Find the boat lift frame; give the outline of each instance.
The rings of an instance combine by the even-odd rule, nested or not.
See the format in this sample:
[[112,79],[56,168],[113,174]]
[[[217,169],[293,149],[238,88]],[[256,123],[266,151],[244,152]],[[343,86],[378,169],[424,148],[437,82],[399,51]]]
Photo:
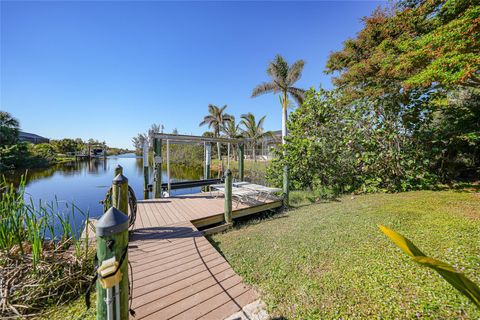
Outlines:
[[[232,144],[238,145],[238,162],[239,180],[243,182],[244,174],[244,146],[250,140],[245,138],[239,139],[220,137],[211,137],[187,135],[156,133],[153,137],[154,169],[154,180],[152,186],[146,180],[144,184],[153,187],[148,189],[153,190],[153,198],[162,198],[162,190],[167,190],[169,195],[171,190],[178,189],[205,186],[222,182],[222,179],[210,179],[211,147],[211,143],[225,143],[228,145],[227,152],[227,167],[230,168],[230,152]],[[177,144],[204,144],[204,180],[177,182],[171,182],[170,169],[170,143]],[[167,183],[162,183],[161,164],[162,166],[162,142],[166,140]],[[148,168],[148,157],[145,157],[146,151],[148,154],[148,145],[144,147],[144,170]],[[144,174],[145,179],[148,179],[148,174]]]

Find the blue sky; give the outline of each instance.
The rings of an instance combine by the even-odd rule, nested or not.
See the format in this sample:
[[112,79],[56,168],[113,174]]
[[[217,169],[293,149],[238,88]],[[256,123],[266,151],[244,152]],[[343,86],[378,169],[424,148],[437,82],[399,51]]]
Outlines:
[[278,97],[267,95],[254,99],[250,98],[252,88],[268,78],[265,71],[268,63],[279,52],[290,62],[303,58],[306,62],[303,77],[296,85],[305,88],[323,86],[330,87],[330,78],[323,73],[328,53],[341,48],[343,42],[361,29],[361,18],[371,13],[381,2],[368,1],[314,2],[98,2],[91,1],[79,2],[11,2],[1,1],[1,84],[0,109],[7,111],[20,120],[22,129],[55,139],[64,137],[105,140],[110,146],[131,147],[131,137],[147,130],[151,123],[162,123],[167,133],[176,128],[183,134],[200,134],[207,129],[198,125],[207,111],[208,104],[228,105],[227,111],[238,118],[241,113],[252,112],[257,116],[267,115],[264,128],[271,130],[280,129],[281,115]]

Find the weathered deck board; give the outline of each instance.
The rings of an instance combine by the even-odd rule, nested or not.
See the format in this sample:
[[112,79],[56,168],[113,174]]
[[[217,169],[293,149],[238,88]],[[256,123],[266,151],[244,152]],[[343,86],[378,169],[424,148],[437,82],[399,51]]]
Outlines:
[[[213,247],[192,222],[199,222],[200,226],[222,221],[224,206],[224,198],[216,198],[204,193],[200,194],[141,201],[138,204],[137,219],[129,244],[129,260],[132,264],[133,278],[133,293],[132,306],[136,313],[135,319],[225,319],[258,298],[257,294],[243,282],[217,250]],[[249,204],[233,205],[233,217],[247,214],[282,205],[277,201],[270,200],[265,203],[257,201]]]

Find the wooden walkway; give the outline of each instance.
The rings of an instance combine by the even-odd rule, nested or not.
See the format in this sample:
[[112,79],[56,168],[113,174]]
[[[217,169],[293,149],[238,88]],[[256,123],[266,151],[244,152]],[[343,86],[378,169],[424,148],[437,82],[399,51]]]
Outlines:
[[[222,256],[208,241],[196,227],[223,221],[223,213],[224,199],[211,197],[207,194],[191,195],[142,201],[138,203],[137,217],[129,245],[129,260],[132,264],[133,284],[133,294],[132,307],[136,314],[134,319],[224,319],[258,299],[257,294],[242,281]],[[233,218],[281,206],[281,202],[269,200],[265,202],[256,202],[248,204],[233,205]]]

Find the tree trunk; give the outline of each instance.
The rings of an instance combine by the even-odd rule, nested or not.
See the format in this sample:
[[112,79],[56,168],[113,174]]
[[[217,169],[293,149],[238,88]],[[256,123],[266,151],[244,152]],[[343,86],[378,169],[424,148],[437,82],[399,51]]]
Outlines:
[[[285,138],[287,135],[287,108],[288,104],[287,97],[287,91],[284,91],[283,94],[282,118],[282,144],[285,145],[286,141],[285,142]],[[289,174],[288,165],[285,164],[283,170],[283,190],[284,196],[283,200],[284,202],[284,206],[288,207],[289,205]],[[286,154],[286,150],[287,149],[283,148],[283,155],[285,158]]]
[[254,161],[255,163],[257,159],[256,158],[256,143],[253,143],[253,149],[252,147]]
[[283,98],[282,115],[282,144],[285,144],[285,138],[287,135],[287,117],[288,119],[287,110],[287,94],[286,90],[283,94]]
[[217,148],[218,160],[221,160],[221,155],[220,142],[217,142]]

